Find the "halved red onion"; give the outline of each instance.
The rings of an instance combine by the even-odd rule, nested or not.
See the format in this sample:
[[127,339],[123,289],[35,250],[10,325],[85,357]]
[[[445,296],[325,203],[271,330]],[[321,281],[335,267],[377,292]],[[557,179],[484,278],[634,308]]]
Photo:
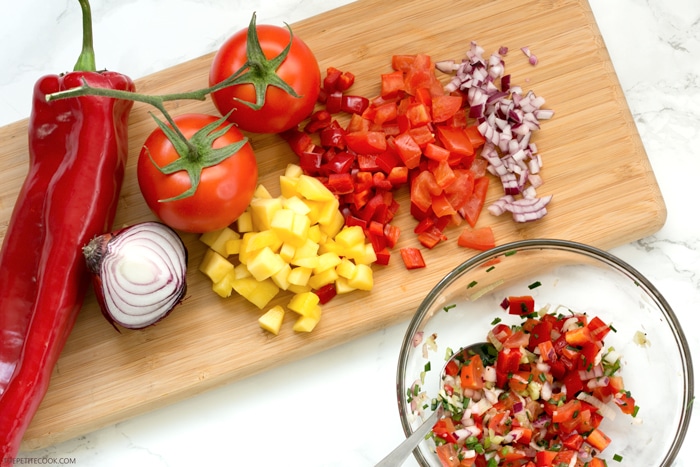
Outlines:
[[103,314],[118,331],[116,324],[129,329],[139,329],[152,325],[167,316],[182,300],[186,292],[186,273],[188,253],[184,243],[174,230],[160,222],[144,222],[110,233],[106,233],[91,240],[83,249],[88,268],[93,275],[93,283],[97,298]]

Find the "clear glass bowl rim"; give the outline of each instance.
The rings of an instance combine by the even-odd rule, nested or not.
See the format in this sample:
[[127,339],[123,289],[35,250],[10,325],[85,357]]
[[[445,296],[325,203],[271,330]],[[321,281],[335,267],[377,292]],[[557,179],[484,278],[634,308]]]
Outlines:
[[[629,264],[612,254],[593,246],[569,240],[541,238],[513,241],[479,253],[462,263],[451,271],[436,284],[420,304],[410,322],[402,342],[397,368],[396,386],[398,406],[402,427],[407,438],[413,431],[404,409],[405,388],[403,384],[408,360],[408,354],[414,337],[434,301],[438,299],[443,289],[469,270],[495,257],[514,251],[545,249],[574,252],[600,261],[632,279],[646,292],[663,314],[670,326],[675,337],[684,370],[684,406],[690,407],[694,398],[694,374],[689,345],[678,320],[670,305],[654,285],[642,274]],[[688,409],[683,412],[679,429],[661,467],[670,467],[681,447],[686,435],[691,416],[692,410]],[[414,449],[414,456],[420,465],[429,466],[420,449]]]

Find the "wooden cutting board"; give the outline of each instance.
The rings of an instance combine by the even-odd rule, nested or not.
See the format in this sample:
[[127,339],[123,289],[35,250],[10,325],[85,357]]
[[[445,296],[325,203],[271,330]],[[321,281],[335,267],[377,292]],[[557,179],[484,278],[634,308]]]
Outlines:
[[[378,94],[379,74],[390,71],[391,54],[429,53],[435,60],[462,58],[474,39],[490,54],[507,45],[506,68],[515,83],[544,97],[557,115],[544,123],[535,140],[544,159],[542,195],[555,195],[545,219],[525,225],[515,224],[507,215],[496,219],[485,212],[478,223],[492,226],[499,243],[525,238],[554,237],[581,241],[606,249],[652,234],[663,225],[667,211],[589,4],[583,0],[418,0],[397,2],[362,0],[293,25],[293,29],[315,52],[323,70],[330,65],[357,74],[355,93],[370,96]],[[358,292],[336,299],[324,307],[324,318],[312,334],[294,334],[289,319],[278,338],[261,331],[256,322],[260,312],[240,298],[220,299],[210,291],[210,282],[196,270],[205,249],[193,235],[182,235],[190,251],[189,292],[184,304],[158,325],[145,330],[117,333],[101,316],[93,296],[89,296],[55,370],[49,390],[25,437],[24,449],[41,448],[320,351],[409,318],[423,297],[443,275],[476,252],[456,246],[457,228],[448,232],[450,240],[425,253],[427,269],[407,271],[396,252],[389,267],[375,267],[375,289],[371,292]],[[0,175],[0,235],[4,236],[16,196],[27,169],[26,120],[0,129],[2,171]],[[139,194],[134,167],[141,144],[154,126],[147,105],[136,104],[130,122],[130,160],[115,226],[154,219]],[[206,86],[211,54],[162,71],[137,81],[139,91],[152,94],[191,90]],[[260,181],[276,195],[278,177],[294,157],[280,137],[251,135],[260,165]],[[411,230],[415,224],[408,212],[406,191],[398,192],[402,205],[397,221],[403,232],[399,247],[418,244]],[[172,104],[172,114],[191,112],[216,113],[210,100]],[[539,58],[539,65],[531,66],[519,49],[527,45]],[[498,183],[491,183],[490,201],[499,197]],[[284,304],[289,297],[282,295],[278,302]]]

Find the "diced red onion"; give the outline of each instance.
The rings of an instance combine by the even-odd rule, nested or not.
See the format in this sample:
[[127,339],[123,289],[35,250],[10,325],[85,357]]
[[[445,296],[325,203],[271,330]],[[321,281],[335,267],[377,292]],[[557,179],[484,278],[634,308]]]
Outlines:
[[187,289],[186,274],[188,252],[183,242],[174,230],[160,222],[144,222],[110,233],[106,233],[91,240],[83,249],[88,268],[93,275],[93,282],[97,298],[104,315],[117,330],[117,325],[129,329],[140,329],[156,323],[168,315],[183,299]]
[[419,331],[414,334],[414,335],[412,339],[412,344],[414,348],[421,344],[423,340],[423,336],[424,332],[423,331]]

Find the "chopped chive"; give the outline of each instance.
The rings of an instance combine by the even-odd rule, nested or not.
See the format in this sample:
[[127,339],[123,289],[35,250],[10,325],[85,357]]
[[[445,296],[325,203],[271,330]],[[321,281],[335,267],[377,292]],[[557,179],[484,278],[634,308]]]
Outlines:
[[636,417],[640,408],[639,406],[635,406],[632,413],[632,417]]
[[617,462],[621,462],[623,458],[622,456],[618,454],[614,454],[613,456],[613,460]]
[[490,324],[493,325],[499,324],[502,321],[501,318],[498,317],[494,319]]
[[527,287],[531,290],[541,286],[542,285],[540,281],[536,281],[534,282]]
[[456,304],[452,304],[444,307],[443,308],[444,311],[447,312],[452,309],[456,307]]
[[478,282],[477,281],[473,281],[467,286],[468,290],[470,288],[472,288],[478,284]]
[[611,323],[609,326],[610,330],[614,331],[612,332],[617,332],[616,327],[615,329]]
[[431,370],[431,363],[429,360],[424,366],[424,371],[427,372]]
[[491,266],[485,270],[487,271],[485,272],[489,272],[493,270],[494,268],[495,270],[495,266]]
[[512,251],[511,251],[504,253],[504,256],[511,256],[516,254],[518,252],[514,250]]

